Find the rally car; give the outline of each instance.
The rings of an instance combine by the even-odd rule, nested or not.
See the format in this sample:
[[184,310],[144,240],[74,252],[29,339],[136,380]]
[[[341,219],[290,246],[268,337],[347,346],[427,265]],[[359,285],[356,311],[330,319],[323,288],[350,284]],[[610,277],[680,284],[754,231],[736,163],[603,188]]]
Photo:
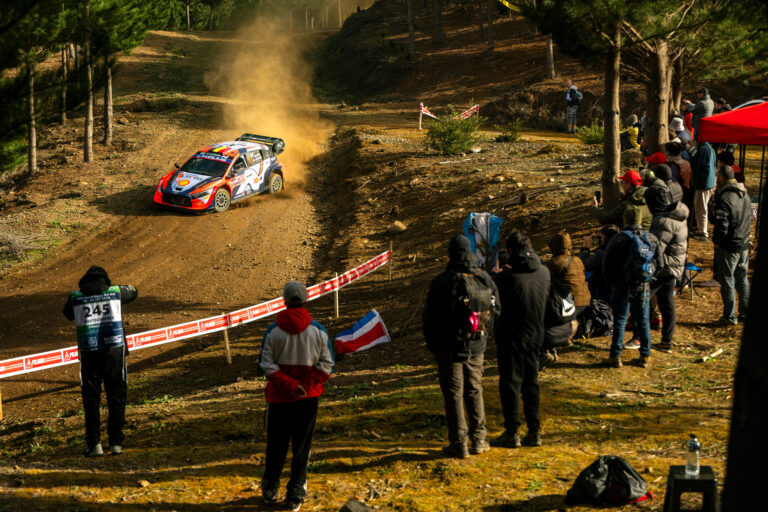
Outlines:
[[231,142],[224,142],[205,147],[196,153],[182,165],[176,164],[174,170],[161,178],[154,194],[154,202],[161,205],[196,211],[224,211],[233,203],[250,196],[264,192],[277,193],[283,189],[284,171],[275,156],[283,152],[285,145],[282,139],[246,133]]

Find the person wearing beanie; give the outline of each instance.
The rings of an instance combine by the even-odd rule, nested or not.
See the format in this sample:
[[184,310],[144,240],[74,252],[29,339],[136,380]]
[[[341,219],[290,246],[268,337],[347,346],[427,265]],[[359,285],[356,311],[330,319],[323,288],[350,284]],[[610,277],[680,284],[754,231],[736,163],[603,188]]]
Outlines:
[[83,455],[91,457],[104,455],[101,440],[100,401],[102,382],[105,390],[108,413],[107,430],[111,454],[116,455],[123,453],[125,413],[127,398],[127,370],[126,363],[127,347],[125,340],[121,306],[135,300],[138,295],[137,289],[129,285],[113,285],[106,271],[100,266],[91,266],[78,282],[79,290],[71,292],[62,311],[67,320],[76,322],[82,396],[87,447]]
[[655,296],[662,320],[661,337],[660,343],[653,345],[658,351],[671,352],[676,324],[676,312],[674,299],[676,284],[683,276],[688,248],[688,236],[687,219],[689,211],[685,204],[679,201],[670,201],[668,196],[662,189],[649,189],[646,193],[646,198],[649,209],[654,216],[650,232],[658,239],[657,265],[656,272],[650,287],[651,297]]
[[696,138],[698,134],[699,124],[701,119],[711,116],[714,110],[714,103],[710,97],[708,89],[706,87],[702,87],[697,92],[698,101],[694,104],[689,99],[684,99],[683,102],[685,105],[685,111],[692,114],[692,125],[694,138]]
[[280,476],[285,462],[289,444],[293,447],[290,477],[287,485],[286,504],[290,510],[299,510],[307,495],[307,470],[313,434],[318,412],[319,398],[324,392],[324,383],[329,380],[335,365],[330,338],[325,328],[314,320],[305,307],[308,298],[307,289],[303,283],[293,281],[284,285],[283,298],[286,308],[277,314],[276,321],[269,325],[264,336],[260,353],[259,366],[267,378],[265,393],[267,403],[266,422],[266,461],[261,483],[262,496],[265,503],[276,504],[280,483]]
[[[640,357],[637,364],[642,367],[647,367],[650,361],[651,341],[649,318],[650,292],[650,275],[639,276],[640,269],[632,266],[637,262],[641,262],[645,256],[655,257],[659,244],[657,237],[642,228],[643,214],[639,207],[626,208],[623,217],[624,226],[622,232],[613,237],[606,248],[603,266],[603,275],[612,287],[610,303],[614,315],[612,340],[609,359],[605,363],[611,367],[618,368],[622,366],[621,355],[628,316],[631,311],[640,344]],[[653,274],[653,268],[642,268],[643,272]],[[645,254],[644,248],[652,249],[652,254]]]
[[619,177],[622,195],[617,206],[610,210],[605,211],[601,208],[602,202],[593,197],[593,204],[592,213],[602,225],[611,224],[622,225],[623,214],[626,209],[630,207],[638,208],[642,215],[642,220],[641,224],[645,230],[650,228],[652,216],[646,206],[644,196],[646,188],[642,186],[642,178],[637,171],[629,170]]
[[620,142],[622,151],[633,149],[639,149],[640,147],[639,137],[640,125],[636,114],[632,114],[625,120],[626,128],[620,135]]
[[[478,267],[478,261],[469,241],[463,234],[452,237],[448,245],[448,263],[444,272],[435,277],[430,285],[422,316],[423,332],[427,346],[436,359],[440,389],[443,395],[449,443],[442,451],[445,456],[462,459],[470,454],[477,455],[488,450],[482,382],[484,356],[489,330],[494,319],[502,310],[497,287],[490,275]],[[489,310],[470,312],[460,297],[465,297],[471,302],[479,303],[486,298]],[[475,317],[474,332],[467,332],[467,315]],[[458,295],[460,289],[465,291]],[[468,437],[471,444],[468,448]]]
[[[678,181],[673,178],[671,166],[668,164],[661,164],[654,167],[653,171],[656,178],[664,182],[669,193],[671,203],[680,202],[683,198],[683,190]],[[648,202],[647,193],[646,191],[646,203]]]
[[[717,191],[715,195],[715,209],[712,240],[715,247],[715,260],[723,305],[723,314],[719,322],[724,325],[734,325],[746,319],[750,292],[748,278],[749,248],[752,214],[751,199],[744,186],[735,180],[733,170],[728,166],[721,166],[717,173]],[[735,292],[738,292],[738,315],[735,303]]]
[[[504,420],[505,431],[490,442],[492,446],[510,448],[524,446],[537,446],[541,445],[539,406],[540,402],[538,381],[539,355],[545,335],[545,316],[550,287],[550,272],[542,263],[531,246],[529,237],[516,230],[507,238],[508,263],[501,272],[494,275],[498,288],[503,307],[495,328],[499,374],[499,388]],[[521,397],[527,428],[527,434],[521,439],[518,430],[522,423],[520,415]]]

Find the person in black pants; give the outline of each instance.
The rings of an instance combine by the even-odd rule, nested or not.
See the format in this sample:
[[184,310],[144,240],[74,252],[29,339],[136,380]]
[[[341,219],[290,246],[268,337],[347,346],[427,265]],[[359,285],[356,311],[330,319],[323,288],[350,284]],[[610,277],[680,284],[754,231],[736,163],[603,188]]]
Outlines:
[[[477,267],[477,257],[472,251],[469,240],[464,235],[457,235],[450,240],[448,248],[449,260],[445,270],[432,280],[422,316],[423,332],[428,349],[433,353],[437,364],[439,382],[444,402],[450,444],[442,449],[442,453],[449,457],[464,459],[470,454],[477,455],[488,450],[482,382],[484,354],[486,348],[488,331],[482,328],[467,340],[458,337],[460,326],[453,321],[462,314],[457,308],[456,294],[460,276],[472,276],[473,280],[492,302],[490,316],[497,315],[500,311],[498,292],[491,276]],[[465,419],[465,407],[468,420]],[[468,436],[471,444],[468,448]]]
[[265,392],[267,403],[267,433],[266,462],[261,484],[263,500],[270,505],[276,503],[282,469],[285,463],[289,442],[292,447],[292,459],[290,479],[287,485],[286,504],[290,510],[299,511],[307,493],[307,470],[313,433],[318,411],[318,401],[324,390],[323,384],[329,379],[335,365],[329,336],[324,327],[313,319],[305,307],[308,297],[305,285],[296,281],[285,284],[283,293],[286,309],[278,313],[276,320],[267,328],[262,345],[259,365],[268,378]]
[[[504,417],[505,431],[490,442],[491,446],[515,448],[522,445],[540,446],[539,389],[538,382],[539,354],[544,338],[545,312],[550,285],[550,273],[531,247],[528,237],[516,231],[507,239],[508,263],[503,270],[494,276],[503,308],[495,327],[499,373],[499,388]],[[517,429],[522,424],[520,416],[520,397],[521,393],[528,430],[522,442]]]
[[102,456],[103,450],[100,439],[100,400],[102,381],[106,394],[109,415],[107,427],[111,454],[121,455],[124,438],[123,429],[127,396],[127,371],[125,358],[127,354],[120,305],[134,301],[139,292],[132,286],[112,286],[106,270],[93,265],[79,281],[79,290],[71,293],[63,309],[64,316],[70,320],[76,320],[79,358],[81,363],[80,373],[85,421],[87,446],[84,456]]

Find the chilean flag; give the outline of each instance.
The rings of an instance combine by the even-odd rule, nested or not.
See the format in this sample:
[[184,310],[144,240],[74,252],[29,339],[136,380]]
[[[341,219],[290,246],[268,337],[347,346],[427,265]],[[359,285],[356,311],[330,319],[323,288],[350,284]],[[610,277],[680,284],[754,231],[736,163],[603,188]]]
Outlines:
[[338,354],[344,354],[357,352],[365,350],[382,343],[386,343],[391,341],[389,335],[381,317],[378,312],[374,309],[353,325],[351,329],[346,330],[336,336],[335,340]]

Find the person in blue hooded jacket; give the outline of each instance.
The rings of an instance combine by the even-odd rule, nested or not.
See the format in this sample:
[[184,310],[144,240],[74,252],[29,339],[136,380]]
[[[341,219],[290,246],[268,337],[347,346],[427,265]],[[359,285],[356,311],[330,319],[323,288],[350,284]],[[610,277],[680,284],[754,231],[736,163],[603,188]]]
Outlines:
[[714,150],[708,142],[694,142],[697,148],[696,154],[692,158],[691,164],[693,176],[692,182],[694,191],[694,207],[697,230],[692,236],[699,239],[704,240],[708,239],[708,214],[707,209],[711,194],[715,186],[716,155]]

